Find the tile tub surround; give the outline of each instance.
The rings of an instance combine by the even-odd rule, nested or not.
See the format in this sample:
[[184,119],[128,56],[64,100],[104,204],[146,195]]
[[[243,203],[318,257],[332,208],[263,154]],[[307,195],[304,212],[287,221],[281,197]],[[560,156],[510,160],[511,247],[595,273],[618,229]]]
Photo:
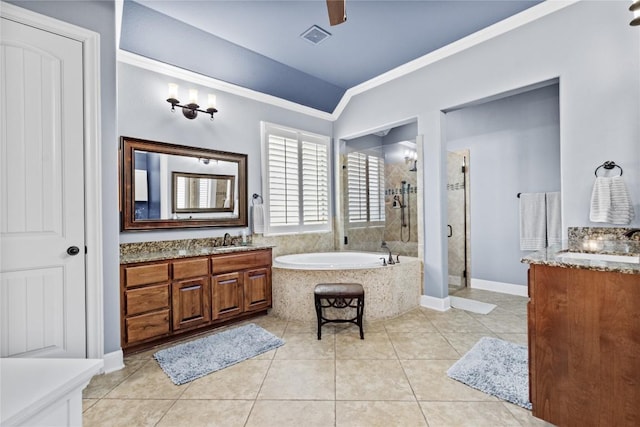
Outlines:
[[[401,257],[401,263],[372,269],[338,270],[298,270],[275,267],[272,268],[272,298],[273,304],[272,313],[281,319],[304,321],[315,321],[316,317],[313,294],[315,285],[319,283],[361,283],[365,290],[365,302],[364,317],[365,321],[391,318],[402,314],[418,307],[421,294],[421,262],[418,258]],[[338,316],[351,313],[346,310],[338,310],[330,315]]]

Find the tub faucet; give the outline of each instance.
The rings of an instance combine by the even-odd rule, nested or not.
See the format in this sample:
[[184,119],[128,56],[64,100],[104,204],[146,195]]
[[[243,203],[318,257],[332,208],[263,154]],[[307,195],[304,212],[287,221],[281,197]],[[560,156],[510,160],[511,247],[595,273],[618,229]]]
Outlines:
[[382,241],[382,243],[381,248],[386,249],[389,251],[389,257],[387,263],[390,265],[396,264],[395,263],[392,256],[391,250],[387,245],[385,241]]
[[634,228],[636,229],[631,229],[625,233],[624,232],[624,236],[630,239],[634,234],[639,233],[640,233],[640,228]]
[[228,232],[224,234],[223,241],[223,246],[229,246],[229,241],[228,243],[227,238],[231,238],[231,236]]

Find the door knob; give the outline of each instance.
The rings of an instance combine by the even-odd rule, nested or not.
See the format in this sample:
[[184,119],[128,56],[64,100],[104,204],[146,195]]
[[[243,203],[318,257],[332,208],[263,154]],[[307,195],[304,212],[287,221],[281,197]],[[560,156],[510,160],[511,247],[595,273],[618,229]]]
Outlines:
[[74,256],[80,253],[80,249],[76,246],[71,246],[67,249],[67,253],[72,256]]

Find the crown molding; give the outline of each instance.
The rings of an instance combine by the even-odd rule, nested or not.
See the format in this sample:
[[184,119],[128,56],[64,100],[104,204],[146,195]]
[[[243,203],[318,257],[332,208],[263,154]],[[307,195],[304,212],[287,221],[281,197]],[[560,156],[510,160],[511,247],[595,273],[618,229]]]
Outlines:
[[432,52],[393,69],[347,90],[332,113],[329,113],[226,82],[126,51],[118,49],[117,61],[211,88],[247,98],[299,113],[325,120],[334,121],[338,119],[350,101],[352,97],[407,75],[446,58],[466,50],[565,8],[584,0],[547,0],[539,4]]
[[547,0],[541,3],[454,42],[416,59],[395,68],[347,90],[331,115],[337,120],[350,101],[352,97],[414,72],[423,68],[494,38],[507,33],[517,28],[563,9],[582,0]]
[[275,106],[299,113],[325,120],[335,121],[333,114],[325,112],[277,97],[259,92],[226,82],[172,65],[168,64],[133,53],[120,49],[117,51],[117,61],[151,71],[155,72],[210,88]]

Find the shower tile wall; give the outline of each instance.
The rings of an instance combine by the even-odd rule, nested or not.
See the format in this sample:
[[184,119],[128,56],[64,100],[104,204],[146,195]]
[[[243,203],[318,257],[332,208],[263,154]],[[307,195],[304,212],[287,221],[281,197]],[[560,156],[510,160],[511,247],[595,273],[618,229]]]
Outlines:
[[[414,257],[418,256],[418,208],[417,198],[419,189],[417,186],[417,173],[414,171],[409,171],[411,165],[403,161],[394,163],[385,162],[385,217],[384,240],[387,242],[393,253],[398,253]],[[405,212],[405,219],[406,227],[401,227],[401,209],[392,208],[394,196],[398,195],[402,198],[402,181],[406,181],[409,186],[409,193],[404,194],[406,207]]]

